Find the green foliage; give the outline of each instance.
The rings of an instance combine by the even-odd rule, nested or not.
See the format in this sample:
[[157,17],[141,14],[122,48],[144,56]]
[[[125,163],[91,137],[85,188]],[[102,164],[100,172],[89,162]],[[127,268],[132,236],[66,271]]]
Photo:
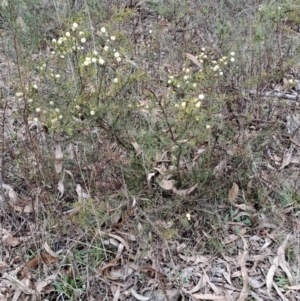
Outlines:
[[85,290],[85,286],[82,278],[81,277],[75,278],[64,275],[61,275],[60,279],[56,281],[53,283],[56,289],[56,292],[61,295],[65,297],[63,298],[68,298],[68,300],[76,300]]
[[283,276],[279,277],[276,277],[275,279],[276,283],[278,286],[284,288],[282,289],[286,289],[289,285],[289,280]]
[[78,208],[79,210],[78,214],[74,216],[73,221],[75,223],[80,225],[80,227],[88,229],[89,231],[93,231],[98,225],[102,225],[108,218],[105,208],[105,204],[101,203],[96,203],[94,199],[90,199],[86,201],[85,200],[84,204],[80,203],[74,203],[74,208]]

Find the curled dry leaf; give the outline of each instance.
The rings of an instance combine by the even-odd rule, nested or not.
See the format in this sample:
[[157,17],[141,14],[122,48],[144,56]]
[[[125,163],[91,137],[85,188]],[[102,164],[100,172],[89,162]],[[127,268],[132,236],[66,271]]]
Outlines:
[[163,179],[159,184],[160,187],[164,190],[168,191],[173,189],[174,185],[174,180]]
[[108,268],[116,266],[118,261],[121,257],[119,257],[121,256],[117,257],[111,260],[110,262],[99,269],[100,273],[101,273],[107,269],[110,269]]
[[169,162],[170,162],[169,158],[168,160],[169,150],[166,151],[165,150],[163,154],[156,153],[155,159],[156,163]]
[[118,280],[122,279],[124,275],[124,271],[121,269],[106,269],[105,271],[105,275],[108,279],[113,280]]
[[22,279],[26,277],[30,270],[36,267],[41,263],[47,264],[51,264],[56,263],[58,259],[56,254],[53,256],[44,251],[41,252],[41,253],[33,258],[27,262],[21,272],[21,275]]
[[151,300],[149,299],[151,298],[147,297],[137,294],[137,293],[132,287],[131,292],[131,293],[134,297],[135,298],[140,301],[146,301]]
[[155,175],[157,173],[153,172],[155,173],[151,173],[147,174],[147,183],[148,187],[151,187],[151,180]]
[[49,285],[52,281],[56,280],[57,274],[54,274],[47,277],[47,278],[43,280],[38,282],[35,287],[38,293],[42,293],[44,291],[45,287]]
[[44,248],[46,252],[54,258],[56,258],[59,256],[54,252],[52,251],[47,242],[46,241],[43,245]]
[[75,179],[73,173],[69,170],[65,170],[66,174],[70,175],[74,182]]
[[234,182],[228,194],[228,198],[231,203],[235,202],[237,198],[239,189],[238,185],[235,183]]
[[185,189],[179,190],[175,188],[177,187],[172,187],[172,190],[175,194],[185,197],[194,191],[198,186],[198,184],[196,184],[191,187],[187,189]]
[[131,143],[134,148],[136,155],[137,156],[138,156],[142,153],[142,149],[141,151],[140,147],[136,141],[132,140]]

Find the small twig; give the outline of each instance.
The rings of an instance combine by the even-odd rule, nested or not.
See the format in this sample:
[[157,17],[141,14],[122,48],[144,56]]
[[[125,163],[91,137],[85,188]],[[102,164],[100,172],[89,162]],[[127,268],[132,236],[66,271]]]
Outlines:
[[299,100],[299,94],[288,94],[280,92],[272,91],[267,92],[263,93],[261,93],[255,90],[248,90],[249,95],[255,95],[265,97],[271,97],[282,98],[292,100]]

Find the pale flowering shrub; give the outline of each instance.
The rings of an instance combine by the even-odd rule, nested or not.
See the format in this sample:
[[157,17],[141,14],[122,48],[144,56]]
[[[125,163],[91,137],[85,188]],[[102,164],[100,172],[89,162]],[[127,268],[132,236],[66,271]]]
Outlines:
[[[191,136],[195,126],[199,126],[205,129],[206,122],[213,122],[214,116],[213,112],[218,112],[220,104],[214,99],[225,100],[222,88],[230,83],[232,73],[235,67],[234,63],[235,57],[235,52],[231,51],[227,56],[221,56],[216,59],[216,55],[202,48],[199,54],[191,57],[198,65],[191,65],[189,59],[184,63],[180,75],[168,74],[167,81],[167,85],[173,90],[174,98],[173,102],[169,103],[170,114],[177,120],[182,120],[186,122],[185,135],[189,134],[187,129],[190,127],[191,131]],[[171,107],[175,109],[173,111]]]
[[[37,118],[47,125],[48,129],[54,133],[65,132],[70,135],[76,133],[77,129],[82,126],[82,120],[89,121],[91,125],[100,118],[113,123],[116,117],[112,113],[119,110],[124,111],[126,96],[124,87],[128,88],[140,73],[137,69],[132,74],[131,67],[125,58],[126,53],[124,49],[118,47],[118,34],[109,31],[103,26],[99,31],[99,36],[105,38],[105,45],[100,43],[96,38],[92,38],[90,34],[79,24],[74,22],[69,29],[51,42],[52,52],[50,59],[42,62],[38,69],[39,84],[39,88],[33,86],[28,96],[32,101],[30,104],[30,110],[33,118]],[[49,88],[51,89],[50,98],[41,103],[41,95]],[[43,114],[36,115],[36,113],[42,111]],[[135,100],[129,100],[130,103]]]

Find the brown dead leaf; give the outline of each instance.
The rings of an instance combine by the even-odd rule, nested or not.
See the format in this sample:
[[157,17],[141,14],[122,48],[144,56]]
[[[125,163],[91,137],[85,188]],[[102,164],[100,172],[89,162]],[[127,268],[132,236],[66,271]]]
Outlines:
[[120,236],[108,233],[105,233],[101,231],[99,231],[99,234],[102,235],[106,235],[116,239],[117,240],[121,242],[130,253],[132,253],[132,251],[129,246],[127,242],[122,238]]
[[190,290],[189,291],[185,291],[187,292],[185,293],[192,294],[199,291],[200,290],[206,287],[206,278],[202,276],[201,277],[196,286]]
[[225,169],[227,164],[227,160],[226,159],[222,159],[224,160],[221,160],[219,164],[213,169],[213,175],[217,178],[219,178],[223,173]]
[[195,56],[189,53],[184,52],[183,55],[183,57],[185,57],[189,59],[190,60],[199,67],[201,68],[201,64]]
[[61,198],[63,196],[64,192],[64,186],[61,180],[60,182],[59,180],[58,184],[59,198]]
[[229,235],[225,237],[222,241],[222,244],[227,245],[225,244],[229,244],[237,240],[238,238],[239,240],[239,236],[235,234],[229,234]]
[[78,202],[81,203],[90,198],[90,195],[83,190],[80,184],[77,184],[76,189],[76,190],[78,197]]
[[212,282],[210,280],[208,276],[204,270],[204,276],[206,279],[206,281],[207,283],[217,296],[218,295],[220,294],[220,289]]
[[247,199],[251,199],[253,186],[253,179],[250,179],[248,183],[247,184],[246,197]]
[[247,243],[245,239],[241,234],[240,236],[243,241],[244,247],[242,256],[240,257],[239,264],[241,268],[241,270],[243,285],[241,293],[240,293],[238,301],[242,301],[246,300],[249,294],[249,287],[248,270],[246,266],[246,262],[248,258],[249,253],[248,251],[248,247]]
[[296,285],[298,286],[288,286],[287,288],[291,290],[300,290],[300,285]]
[[12,205],[12,206],[14,210],[19,212],[28,213],[33,212],[33,208],[31,204],[29,205],[25,205],[24,203],[24,206],[16,205]]
[[62,151],[61,146],[60,144],[56,144],[55,151],[55,160],[61,160],[63,159],[63,155]]
[[167,276],[156,269],[155,269],[151,267],[144,266],[139,269],[139,271],[144,273],[144,274],[148,276],[146,277],[158,279],[161,281],[165,281],[167,278]]
[[277,256],[273,259],[273,263],[268,272],[266,277],[266,281],[267,291],[269,296],[272,297],[271,292],[273,281],[274,276],[276,271],[278,267],[278,256]]
[[153,168],[157,171],[158,171],[159,174],[163,175],[167,172],[167,168],[163,162],[161,165],[160,163],[160,166]]
[[120,296],[120,291],[121,287],[119,286],[117,286],[117,288],[114,293],[113,295],[114,295],[113,301],[118,301]]
[[199,148],[195,154],[194,153],[193,161],[195,161],[199,158],[200,158],[201,155],[205,152],[207,148]]
[[119,257],[117,257],[113,259],[107,264],[100,268],[99,267],[99,272],[101,273],[107,269],[111,267],[112,267],[116,266],[118,261],[121,257],[120,255]]
[[237,198],[239,189],[238,185],[235,183],[234,182],[228,194],[228,198],[231,203],[235,202]]
[[250,211],[254,212],[256,211],[251,205],[241,204],[233,204],[234,207],[244,211]]
[[12,206],[18,203],[18,196],[11,186],[3,183],[2,186],[2,187],[7,195],[8,195],[10,205],[12,205]]
[[80,211],[80,207],[76,207],[78,208],[71,209],[63,212],[64,216],[65,215],[71,216],[70,217],[74,215]]
[[280,289],[274,281],[273,284],[273,285],[277,293],[280,297],[282,301],[291,301],[287,299],[284,295],[281,290],[281,287]]
[[300,141],[294,137],[295,138],[290,138],[290,141],[297,146],[300,147]]
[[155,159],[156,163],[170,162],[170,158],[169,160],[168,157],[170,151],[168,150],[166,151],[164,151],[163,154],[156,153]]
[[211,259],[211,257],[207,256],[200,255],[188,256],[180,254],[177,255],[183,260],[187,262],[193,264],[191,265],[196,265],[200,263],[208,263]]
[[208,294],[194,294],[191,296],[197,300],[219,300],[223,301],[226,300],[226,296],[219,296]]
[[21,279],[25,278],[31,269],[35,268],[41,263],[47,264],[51,264],[57,262],[58,259],[57,256],[53,256],[44,251],[43,251],[38,255],[37,255],[26,263],[24,267],[21,272]]
[[11,246],[14,247],[15,247],[21,244],[20,240],[14,237],[13,236],[10,232],[5,229],[1,229],[2,233],[2,241],[3,243]]
[[294,150],[294,146],[292,144],[289,149],[285,151],[283,155],[281,164],[279,168],[279,170],[282,170],[283,169],[291,163],[293,150]]
[[284,241],[280,246],[278,249],[277,256],[278,254],[278,263],[279,265],[286,274],[289,280],[289,283],[291,287],[294,283],[294,282],[290,269],[289,270],[288,264],[285,259],[285,251],[288,240],[290,235],[287,235],[286,239]]
[[56,145],[55,154],[55,170],[58,175],[60,173],[62,169],[63,155],[61,147],[61,145],[59,144]]
[[41,252],[41,261],[46,264],[49,264],[57,262],[58,258],[58,256],[57,255],[53,256],[50,254],[45,253],[47,252]]
[[15,277],[12,276],[8,274],[5,274],[5,275],[1,277],[4,278],[8,280],[11,284],[13,286],[20,290],[22,292],[28,295],[33,295],[35,292],[36,291],[30,288],[29,289],[28,280],[30,279],[25,279],[27,280],[26,283],[25,283],[21,281]]
[[[0,273],[3,274],[9,267],[9,265],[4,261],[0,261]],[[1,301],[1,297],[0,299]]]

